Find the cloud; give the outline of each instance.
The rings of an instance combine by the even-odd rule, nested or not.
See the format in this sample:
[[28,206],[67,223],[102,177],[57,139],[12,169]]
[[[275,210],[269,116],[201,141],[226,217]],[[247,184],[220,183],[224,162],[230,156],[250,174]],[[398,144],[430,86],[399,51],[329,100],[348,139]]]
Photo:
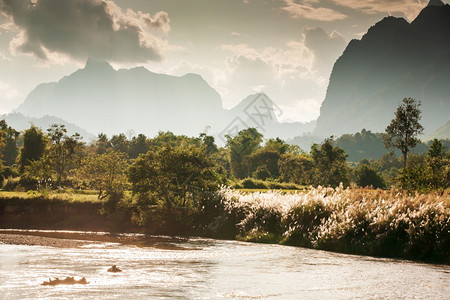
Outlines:
[[318,0],[308,0],[302,1],[302,4],[298,3],[294,0],[283,0],[285,6],[281,8],[295,18],[302,18],[314,20],[331,22],[332,21],[341,20],[347,18],[346,15],[332,9],[324,7],[318,7]]
[[63,54],[82,61],[88,57],[93,57],[118,62],[136,62],[157,61],[162,59],[161,52],[168,47],[166,36],[170,30],[170,20],[166,12],[159,12],[152,16],[148,13],[136,12],[130,9],[123,10],[111,0],[38,0],[30,1],[0,0],[1,12],[12,20],[20,31],[18,35],[11,41],[10,46],[14,53],[21,52],[31,54],[45,61],[50,59],[53,54]]
[[385,13],[392,14],[397,14],[399,13],[406,17],[409,20],[413,20],[419,13],[428,3],[428,0],[367,0],[363,1],[359,0],[332,0],[336,5],[348,7],[369,14]]
[[6,113],[10,112],[11,110],[17,106],[18,101],[22,96],[18,90],[7,83],[0,80],[0,115]]
[[328,76],[337,58],[341,55],[347,44],[343,36],[338,31],[334,31],[330,34],[326,33],[321,27],[305,27],[302,33],[304,44],[306,47],[314,53],[314,69],[321,73],[323,76]]

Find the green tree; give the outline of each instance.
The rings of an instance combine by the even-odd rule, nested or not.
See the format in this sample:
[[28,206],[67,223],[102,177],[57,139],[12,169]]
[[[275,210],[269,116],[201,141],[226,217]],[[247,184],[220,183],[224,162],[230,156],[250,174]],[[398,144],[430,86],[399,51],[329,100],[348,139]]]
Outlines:
[[49,158],[50,162],[53,167],[56,174],[56,185],[59,187],[67,174],[68,168],[73,161],[74,156],[77,149],[81,145],[80,140],[81,138],[79,134],[77,133],[71,136],[67,136],[67,131],[64,125],[52,124],[48,130],[48,132],[50,142],[49,153]]
[[[0,174],[2,173],[3,169],[3,161],[2,159],[4,155],[3,156],[3,151],[5,147],[5,145],[4,138],[5,132],[1,127],[0,129]],[[0,178],[1,181],[3,179],[1,178]]]
[[215,145],[215,140],[213,136],[209,136],[204,133],[200,134],[200,138],[201,138],[205,147],[205,150],[207,155],[211,155],[217,153],[219,150],[216,144]]
[[188,137],[184,135],[176,135],[169,131],[165,132],[160,131],[157,136],[149,141],[150,149],[155,152],[159,149],[165,147],[177,147],[182,146],[187,147],[190,145],[194,145],[198,147],[202,144],[201,138]]
[[112,148],[113,150],[121,152],[128,155],[130,148],[130,143],[127,138],[125,134],[122,133],[118,135],[113,135],[109,141]]
[[398,148],[401,152],[403,156],[403,166],[406,167],[407,158],[408,152],[418,144],[421,141],[416,137],[423,132],[423,127],[419,122],[421,118],[421,112],[419,108],[421,103],[412,98],[404,98],[402,104],[397,109],[395,113],[395,117],[386,128],[386,134],[384,140],[385,148]]
[[[51,188],[53,180],[52,177],[53,172],[51,163],[46,155],[43,155],[40,159],[36,160],[30,160],[28,165],[27,163],[24,170],[23,175],[27,180],[32,182],[33,188],[42,189],[46,189]],[[37,187],[33,185],[37,183]]]
[[365,163],[361,164],[360,162],[360,164],[356,170],[356,184],[361,187],[366,187],[371,186],[374,188],[383,188],[386,186],[382,177],[377,173],[375,169],[368,164]]
[[92,154],[82,159],[80,167],[74,170],[74,173],[78,179],[86,183],[88,187],[98,191],[98,198],[103,199],[113,193],[121,193],[124,189],[126,181],[125,171],[128,165],[127,161],[123,153],[111,150],[109,150],[102,154]]
[[136,137],[133,137],[129,144],[129,157],[134,159],[138,157],[140,154],[144,154],[148,151],[150,146],[147,138],[144,134],[140,134]]
[[329,185],[334,187],[338,186],[342,182],[346,187],[349,183],[349,171],[346,162],[346,155],[344,150],[332,144],[332,139],[326,139],[321,145],[313,144],[311,148],[311,157],[313,158],[315,169],[314,167],[313,183],[317,185]]
[[280,155],[288,152],[291,150],[295,151],[293,147],[288,144],[284,141],[279,138],[275,138],[277,139],[271,139],[267,140],[266,144],[265,144],[264,148],[271,149],[272,149],[278,152]]
[[234,137],[226,136],[227,140],[227,146],[230,150],[230,158],[232,174],[237,178],[241,179],[249,176],[250,172],[248,162],[246,162],[246,158],[257,150],[262,142],[262,135],[254,128],[249,128],[241,131]]
[[3,150],[0,150],[0,155],[3,155],[3,159],[6,166],[11,166],[15,164],[19,153],[19,149],[18,148],[17,143],[20,133],[11,127],[7,125],[6,120],[0,120],[0,140],[4,139],[4,146]]
[[293,182],[293,183],[306,185],[311,184],[311,180],[312,172],[314,165],[312,158],[306,154],[296,155],[298,154],[285,153],[279,161],[279,165],[280,179],[285,182]]
[[446,149],[443,145],[441,141],[434,139],[431,144],[426,157],[425,160],[430,170],[430,182],[431,186],[435,189],[442,189],[444,190],[449,187],[450,183],[450,156]]
[[106,134],[102,133],[100,133],[94,143],[96,149],[96,153],[98,154],[102,154],[112,147]]
[[164,147],[155,152],[150,151],[145,154],[138,157],[130,167],[128,171],[128,179],[132,186],[133,193],[138,194],[143,194],[149,196],[145,204],[162,204],[167,207],[192,207],[199,208],[219,189],[220,178],[215,171],[216,167],[212,159],[207,156],[203,148],[191,145],[188,147]]
[[20,152],[19,162],[20,168],[20,172],[22,173],[27,165],[29,165],[31,161],[38,160],[43,156],[47,145],[47,140],[42,131],[38,128],[33,125],[23,133],[23,146]]
[[272,147],[266,147],[255,150],[255,152],[247,156],[244,162],[250,167],[249,173],[252,174],[259,169],[261,170],[254,174],[260,177],[255,178],[264,180],[270,177],[273,178],[278,178],[279,176],[278,164],[281,157],[281,155],[277,149]]

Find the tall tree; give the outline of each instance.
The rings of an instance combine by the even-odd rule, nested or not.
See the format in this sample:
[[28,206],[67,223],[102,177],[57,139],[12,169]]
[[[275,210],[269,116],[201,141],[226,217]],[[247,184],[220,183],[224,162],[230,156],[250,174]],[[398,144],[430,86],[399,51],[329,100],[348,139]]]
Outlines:
[[66,174],[67,169],[71,162],[77,149],[81,144],[79,140],[81,139],[80,135],[77,133],[71,136],[67,136],[67,131],[64,125],[59,124],[54,124],[46,131],[48,131],[50,142],[49,156],[51,164],[53,165],[56,175],[56,182],[57,186],[61,186],[62,180]]
[[395,117],[387,127],[384,142],[386,148],[398,148],[401,152],[403,156],[403,165],[406,167],[407,156],[410,150],[416,146],[421,141],[416,137],[423,132],[423,127],[419,122],[421,118],[421,110],[419,109],[421,102],[411,98],[404,98],[402,104],[397,109],[395,113]]
[[133,137],[130,142],[129,150],[129,154],[130,158],[136,158],[141,154],[145,154],[149,149],[149,142],[147,138],[144,134],[139,134],[137,137]]
[[29,165],[31,161],[39,160],[44,154],[45,149],[47,141],[42,131],[38,128],[33,125],[23,133],[23,146],[20,152],[19,164],[20,166],[20,172],[22,173],[27,165]]
[[248,166],[245,165],[245,159],[259,148],[262,141],[262,135],[254,128],[249,128],[243,130],[238,133],[235,137],[227,136],[227,146],[230,150],[230,155],[231,167],[233,175],[237,178],[244,178],[250,175]]
[[144,155],[140,155],[128,169],[128,178],[132,186],[133,193],[146,195],[150,198],[142,205],[146,206],[153,203],[160,203],[167,207],[179,206],[182,207],[193,207],[198,208],[211,199],[211,195],[219,188],[220,180],[220,176],[215,172],[216,168],[214,161],[206,154],[204,148],[191,145],[187,147],[164,147],[155,152],[149,151]]
[[106,152],[102,154],[92,154],[87,156],[83,159],[80,167],[75,170],[75,173],[78,179],[86,182],[89,187],[98,191],[98,198],[102,199],[115,192],[122,192],[126,181],[125,170],[128,164],[124,154],[110,149]]
[[0,140],[3,139],[4,143],[4,147],[2,151],[0,151],[0,155],[3,155],[3,159],[6,166],[12,166],[16,161],[19,152],[17,144],[18,136],[19,138],[20,133],[11,127],[7,125],[6,120],[0,120],[0,132],[4,132],[0,136]]
[[332,144],[333,140],[327,138],[321,145],[313,144],[311,148],[311,156],[313,159],[315,167],[313,178],[314,183],[317,185],[329,185],[334,187],[339,185],[342,182],[345,186],[349,184],[348,166],[346,164],[346,160],[347,156],[344,150]]

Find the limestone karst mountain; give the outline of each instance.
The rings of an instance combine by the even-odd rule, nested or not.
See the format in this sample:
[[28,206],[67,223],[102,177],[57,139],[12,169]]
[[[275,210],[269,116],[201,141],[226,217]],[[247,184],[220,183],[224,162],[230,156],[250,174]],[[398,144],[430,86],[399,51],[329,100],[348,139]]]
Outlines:
[[161,131],[171,131],[177,134],[196,136],[203,132],[217,136],[219,143],[225,143],[225,134],[233,134],[235,130],[247,127],[257,127],[267,137],[292,137],[312,130],[315,123],[282,123],[271,115],[254,117],[252,109],[258,109],[258,105],[262,105],[261,101],[263,97],[269,106],[274,104],[265,94],[257,94],[248,97],[231,110],[223,109],[220,95],[199,75],[189,74],[180,77],[153,73],[143,67],[115,70],[106,62],[89,59],[85,67],[63,78],[59,82],[39,84],[15,111],[31,117],[55,116],[77,125],[94,134],[102,132],[109,135],[128,132],[143,133],[151,136]]
[[450,7],[439,0],[432,0],[428,6],[424,8],[413,22],[409,23],[402,18],[386,17],[368,30],[361,40],[354,40],[350,42],[343,54],[336,62],[331,75],[326,97],[323,103],[314,133],[321,136],[340,135],[344,133],[355,133],[363,128],[377,132],[382,132],[393,117],[396,108],[404,97],[413,97],[422,102],[422,123],[425,128],[425,135],[433,132],[450,118]]
[[213,89],[198,75],[190,74],[180,77],[171,76],[153,73],[142,67],[127,70],[123,69],[116,71],[106,62],[89,59],[84,69],[79,70],[55,83],[47,83],[39,85],[28,96],[22,105],[15,110],[28,116],[37,117],[45,115],[57,116],[80,126],[93,133],[103,132],[109,134],[114,134],[131,130],[138,132],[156,133],[160,130],[169,130],[179,133],[199,133],[221,113],[222,107],[221,99],[218,93]]

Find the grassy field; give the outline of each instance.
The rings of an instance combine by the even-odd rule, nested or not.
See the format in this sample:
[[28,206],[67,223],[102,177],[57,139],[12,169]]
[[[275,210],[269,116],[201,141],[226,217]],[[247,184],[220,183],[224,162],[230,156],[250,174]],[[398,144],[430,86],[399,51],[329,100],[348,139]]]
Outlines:
[[51,191],[47,193],[42,193],[34,191],[23,192],[13,191],[0,191],[0,198],[7,199],[41,199],[43,198],[51,200],[57,200],[71,202],[89,202],[93,203],[98,202],[102,202],[105,200],[99,200],[96,191]]

